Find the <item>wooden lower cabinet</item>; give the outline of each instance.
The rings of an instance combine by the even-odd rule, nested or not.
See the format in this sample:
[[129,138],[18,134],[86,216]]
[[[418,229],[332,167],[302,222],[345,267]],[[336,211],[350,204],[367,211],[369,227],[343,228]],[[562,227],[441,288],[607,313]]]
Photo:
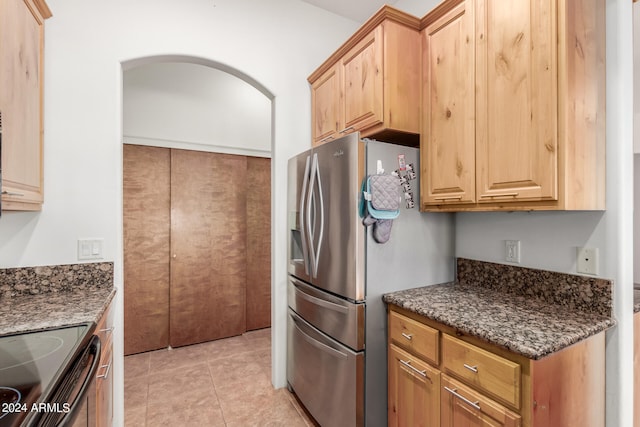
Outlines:
[[605,344],[604,333],[597,334],[538,360],[533,360],[461,333],[447,326],[394,306],[389,306],[388,377],[388,420],[390,426],[495,427],[562,427],[566,426],[605,427]]
[[521,417],[517,414],[494,402],[479,393],[444,374],[441,377],[442,388],[441,393],[441,427],[472,427],[476,426],[481,427],[489,426],[496,427],[500,426],[509,427],[517,427],[521,426]]
[[101,352],[99,368],[96,374],[96,399],[95,414],[97,427],[108,427],[112,426],[113,420],[113,392],[114,388],[113,375],[113,342],[114,320],[114,304],[112,303],[107,309],[98,324],[94,333],[100,337],[101,345]]
[[389,395],[388,426],[412,426],[435,427],[440,425],[439,407],[440,403],[440,372],[418,358],[413,356],[394,345],[390,345],[388,363],[388,379]]

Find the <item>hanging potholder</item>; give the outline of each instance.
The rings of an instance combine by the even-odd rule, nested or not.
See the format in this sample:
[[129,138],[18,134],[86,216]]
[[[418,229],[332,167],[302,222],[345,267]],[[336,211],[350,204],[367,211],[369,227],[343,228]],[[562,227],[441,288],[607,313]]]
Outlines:
[[366,186],[366,190],[364,196],[367,201],[367,208],[369,215],[377,219],[394,219],[398,217],[400,212],[399,177],[392,175],[372,175],[367,179]]

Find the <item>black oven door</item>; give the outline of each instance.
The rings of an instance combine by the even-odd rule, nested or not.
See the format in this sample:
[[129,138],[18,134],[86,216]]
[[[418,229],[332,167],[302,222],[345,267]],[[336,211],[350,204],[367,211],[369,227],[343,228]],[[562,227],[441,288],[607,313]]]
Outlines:
[[54,393],[44,404],[57,409],[50,412],[45,410],[41,416],[31,420],[27,425],[37,427],[82,427],[95,425],[95,404],[96,398],[95,379],[99,364],[101,349],[99,337],[94,335],[84,349],[64,374]]

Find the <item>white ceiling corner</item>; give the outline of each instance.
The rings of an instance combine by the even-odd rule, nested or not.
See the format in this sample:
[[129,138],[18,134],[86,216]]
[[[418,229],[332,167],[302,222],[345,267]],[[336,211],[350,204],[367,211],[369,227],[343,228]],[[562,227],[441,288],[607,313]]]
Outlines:
[[398,0],[301,0],[303,1],[328,11],[355,21],[359,23],[363,23],[368,19],[385,4],[393,5]]

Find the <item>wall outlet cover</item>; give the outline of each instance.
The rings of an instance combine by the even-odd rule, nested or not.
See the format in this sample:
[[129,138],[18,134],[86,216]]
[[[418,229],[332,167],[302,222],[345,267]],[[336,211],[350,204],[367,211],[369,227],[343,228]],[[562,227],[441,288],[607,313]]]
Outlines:
[[577,273],[592,275],[598,275],[598,270],[599,252],[598,248],[577,247],[577,260],[576,267]]

